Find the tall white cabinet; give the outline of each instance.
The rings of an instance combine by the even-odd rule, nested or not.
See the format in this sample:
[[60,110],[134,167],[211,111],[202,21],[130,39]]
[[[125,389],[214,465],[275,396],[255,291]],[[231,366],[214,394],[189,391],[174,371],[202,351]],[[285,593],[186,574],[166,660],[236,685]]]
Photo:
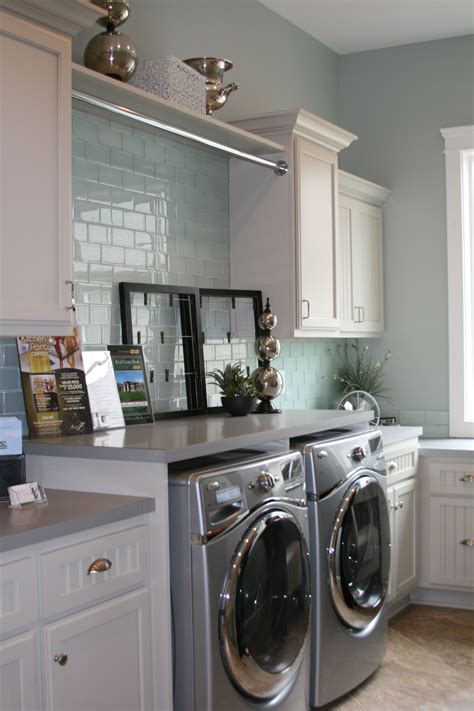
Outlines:
[[285,146],[287,152],[282,156],[289,164],[289,173],[283,177],[276,176],[267,170],[231,160],[230,173],[230,270],[232,288],[260,288],[264,296],[270,298],[272,307],[279,317],[279,337],[335,336],[340,326],[341,255],[338,223],[338,152],[352,142],[356,136],[302,109],[297,109],[235,122],[236,126],[269,138]]
[[65,308],[71,304],[70,286],[66,283],[71,277],[71,35],[90,25],[102,11],[92,4],[70,0],[0,0],[0,332],[0,336],[49,334],[67,332],[71,329],[70,314]]

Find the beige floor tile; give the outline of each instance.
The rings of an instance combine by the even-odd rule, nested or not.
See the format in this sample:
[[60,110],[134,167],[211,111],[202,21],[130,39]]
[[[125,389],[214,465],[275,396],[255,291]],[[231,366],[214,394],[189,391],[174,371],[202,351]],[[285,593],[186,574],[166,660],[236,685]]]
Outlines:
[[474,676],[473,672],[474,652],[474,612],[422,606],[410,606],[390,622],[387,652],[380,669],[368,680],[349,695],[323,708],[328,710],[355,711],[362,709],[368,711],[474,711]]

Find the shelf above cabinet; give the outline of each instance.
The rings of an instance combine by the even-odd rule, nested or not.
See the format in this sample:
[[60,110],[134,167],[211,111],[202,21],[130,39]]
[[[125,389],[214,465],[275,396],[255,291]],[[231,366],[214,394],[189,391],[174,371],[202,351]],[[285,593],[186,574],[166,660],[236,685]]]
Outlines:
[[118,81],[73,63],[72,78],[73,90],[123,108],[196,135],[203,139],[221,144],[235,150],[255,156],[260,156],[284,152],[283,146],[270,140],[255,135],[219,120],[191,110],[138,88]]

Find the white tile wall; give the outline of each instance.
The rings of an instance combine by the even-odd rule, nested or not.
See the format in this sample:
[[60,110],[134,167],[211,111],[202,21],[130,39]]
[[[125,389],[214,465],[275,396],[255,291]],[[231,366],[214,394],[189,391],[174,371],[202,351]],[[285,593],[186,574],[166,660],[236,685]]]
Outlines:
[[[85,348],[121,342],[118,282],[125,281],[225,289],[229,284],[228,161],[223,157],[97,116],[75,110],[73,118],[73,216],[74,276],[76,284],[77,315]],[[283,340],[281,355],[273,364],[285,373],[285,392],[278,404],[284,408],[332,408],[338,397],[333,378],[334,366],[327,352],[330,343],[326,340],[308,339],[304,340]],[[0,414],[24,414],[15,341],[0,338]],[[251,366],[253,362],[253,344],[249,340],[233,345],[208,342],[206,349],[207,370],[222,366],[226,360],[240,361]],[[383,414],[396,414],[402,424],[423,425],[428,436],[447,436],[447,412],[402,412],[389,410]],[[141,322],[148,317],[141,312],[136,316]],[[172,384],[165,385],[173,397]]]

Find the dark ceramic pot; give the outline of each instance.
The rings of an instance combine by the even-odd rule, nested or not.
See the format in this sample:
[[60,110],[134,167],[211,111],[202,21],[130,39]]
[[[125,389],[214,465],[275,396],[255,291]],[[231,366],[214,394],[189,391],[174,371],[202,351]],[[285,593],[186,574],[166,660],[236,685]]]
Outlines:
[[247,415],[253,411],[257,404],[257,398],[247,396],[245,397],[221,397],[222,407],[232,416],[243,416]]

